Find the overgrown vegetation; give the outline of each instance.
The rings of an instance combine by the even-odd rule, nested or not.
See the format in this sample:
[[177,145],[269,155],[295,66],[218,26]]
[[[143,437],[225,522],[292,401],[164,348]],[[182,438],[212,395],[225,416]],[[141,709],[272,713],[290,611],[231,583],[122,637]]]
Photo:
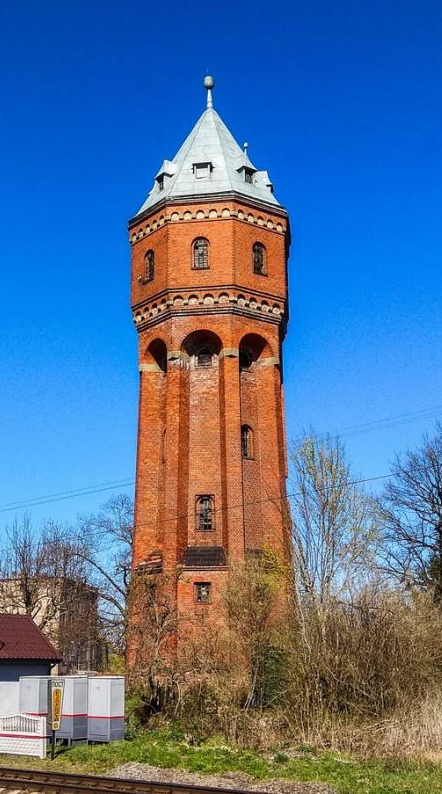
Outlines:
[[[114,500],[103,513],[82,520],[69,534],[51,526],[37,543],[26,526],[13,529],[8,538],[15,555],[4,558],[5,580],[16,577],[15,596],[30,615],[42,603],[56,615],[60,598],[56,586],[50,599],[40,582],[50,583],[77,577],[97,593],[100,630],[114,652],[115,669],[120,671],[128,604],[132,612],[132,696],[129,722],[136,749],[148,740],[136,733],[144,727],[156,731],[172,725],[186,738],[185,746],[197,748],[215,738],[246,752],[279,751],[302,744],[326,751],[352,752],[362,758],[430,757],[442,746],[442,610],[441,606],[442,514],[442,427],[438,425],[434,438],[425,438],[421,448],[397,458],[385,493],[374,498],[351,470],[339,439],[307,433],[291,448],[292,472],[290,511],[283,507],[293,546],[293,558],[288,566],[268,547],[231,570],[216,626],[200,612],[194,624],[179,617],[170,595],[170,582],[162,575],[137,575],[129,586],[129,560],[132,531],[131,505],[125,498]],[[88,758],[101,758],[100,750],[78,750],[71,757],[80,760],[82,751],[92,753]],[[175,633],[187,635],[175,654]],[[102,750],[111,757],[118,747]],[[191,749],[183,757],[195,757]],[[74,601],[68,608],[75,614]]]
[[[373,499],[350,469],[339,440],[308,433],[292,448],[291,525],[293,540],[294,576],[269,549],[232,571],[224,601],[224,631],[207,624],[195,636],[190,625],[184,627],[187,639],[176,659],[171,654],[166,671],[152,668],[137,685],[153,728],[169,719],[178,724],[191,742],[198,743],[216,735],[237,746],[259,750],[295,742],[357,753],[360,757],[414,755],[435,752],[442,742],[442,613],[440,607],[440,581],[435,558],[442,533],[441,427],[435,440],[426,440],[421,450],[396,462],[390,485],[382,498]],[[162,632],[148,634],[167,644],[166,628],[174,619],[163,599],[149,609]],[[166,682],[167,694],[157,709],[159,691]],[[410,555],[404,554],[407,537],[410,544]]]

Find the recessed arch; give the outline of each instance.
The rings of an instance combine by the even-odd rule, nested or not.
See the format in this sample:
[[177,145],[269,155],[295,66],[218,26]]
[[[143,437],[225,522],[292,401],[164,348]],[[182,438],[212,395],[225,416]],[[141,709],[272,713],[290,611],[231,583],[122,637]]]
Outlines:
[[183,341],[181,347],[182,351],[186,353],[189,357],[193,356],[197,356],[200,351],[210,351],[214,355],[219,355],[222,348],[222,342],[219,336],[211,331],[207,330],[198,330],[189,334]]
[[242,337],[239,346],[240,369],[250,369],[253,364],[259,360],[270,357],[273,355],[271,347],[265,338],[257,334],[249,333]]
[[152,365],[156,365],[158,369],[165,373],[167,372],[167,347],[164,341],[159,338],[157,338],[148,345],[145,356],[145,363]]

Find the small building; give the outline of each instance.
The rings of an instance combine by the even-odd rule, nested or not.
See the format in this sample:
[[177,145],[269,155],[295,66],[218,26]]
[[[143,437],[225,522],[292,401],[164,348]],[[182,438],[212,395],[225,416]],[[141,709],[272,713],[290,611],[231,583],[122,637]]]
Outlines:
[[30,618],[24,615],[0,614],[0,681],[19,681],[20,676],[37,675],[50,675],[52,668],[62,660],[60,655],[54,647]]

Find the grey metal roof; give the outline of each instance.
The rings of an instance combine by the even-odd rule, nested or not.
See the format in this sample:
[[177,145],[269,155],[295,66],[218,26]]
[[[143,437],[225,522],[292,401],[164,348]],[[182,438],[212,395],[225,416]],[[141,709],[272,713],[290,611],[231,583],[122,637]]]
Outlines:
[[[184,142],[172,161],[165,160],[156,175],[153,187],[137,215],[142,213],[154,206],[157,202],[170,198],[203,197],[210,194],[229,193],[233,192],[272,205],[281,206],[273,194],[272,187],[267,171],[257,170],[251,162],[246,151],[242,150],[218,114],[209,104]],[[198,169],[198,176],[194,167],[198,165],[208,164],[206,176],[201,176],[202,168]],[[245,169],[248,171],[252,182],[245,182]],[[164,188],[159,187],[162,181]]]

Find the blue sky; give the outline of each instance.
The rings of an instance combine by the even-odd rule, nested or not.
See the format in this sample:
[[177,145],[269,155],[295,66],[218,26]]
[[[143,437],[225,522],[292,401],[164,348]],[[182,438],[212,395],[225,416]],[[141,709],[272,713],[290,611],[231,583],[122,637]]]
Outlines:
[[416,444],[442,413],[442,222],[441,84],[442,80],[442,7],[440,2],[389,2],[353,0],[224,4],[80,0],[74,4],[25,0],[0,8],[1,125],[0,140],[2,289],[0,295],[0,526],[21,512],[4,509],[7,504],[115,481],[109,490],[41,505],[30,510],[37,523],[47,516],[69,521],[99,505],[133,479],[137,412],[137,342],[129,309],[129,250],[125,224],[143,202],[161,160],[172,157],[205,106],[202,80],[208,69],[215,77],[214,105],[240,144],[247,139],[253,163],[270,171],[276,194],[290,212],[293,240],[290,263],[290,325],[285,347],[285,381],[288,429],[291,437],[311,423],[319,432],[339,430],[412,413],[407,420],[365,427],[344,436],[354,469],[367,477],[385,474],[395,452]]

